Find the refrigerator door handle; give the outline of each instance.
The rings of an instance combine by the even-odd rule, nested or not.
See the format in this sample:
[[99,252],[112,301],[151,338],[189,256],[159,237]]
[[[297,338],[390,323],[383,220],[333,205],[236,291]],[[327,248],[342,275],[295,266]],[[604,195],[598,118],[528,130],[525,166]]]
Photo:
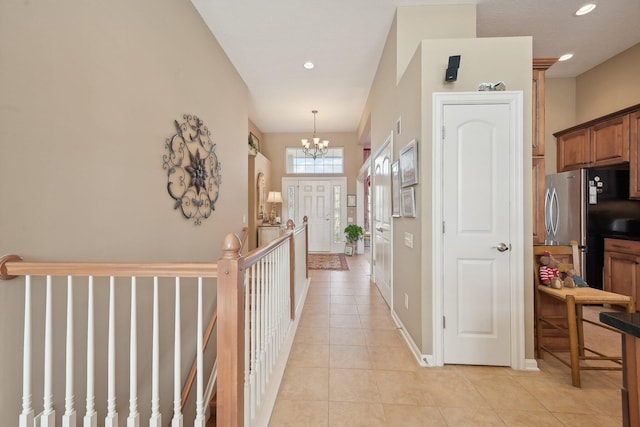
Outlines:
[[559,225],[560,214],[559,210],[560,210],[558,195],[554,187],[552,194],[552,210],[551,208],[552,215],[552,231],[554,238],[557,234]]
[[551,205],[551,194],[549,189],[547,188],[545,191],[544,207],[545,223],[545,229],[547,237],[551,236],[552,229],[551,212],[550,213]]

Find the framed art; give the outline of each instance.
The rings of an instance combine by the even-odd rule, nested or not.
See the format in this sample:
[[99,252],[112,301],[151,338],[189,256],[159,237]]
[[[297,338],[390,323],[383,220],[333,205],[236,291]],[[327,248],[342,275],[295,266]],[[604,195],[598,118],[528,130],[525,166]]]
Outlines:
[[416,217],[415,187],[402,188],[401,198],[402,204],[402,215],[406,217]]
[[418,164],[417,141],[414,139],[408,143],[405,147],[400,150],[399,155],[399,163],[401,182],[402,187],[410,186],[418,183]]
[[344,254],[348,256],[352,256],[353,254],[353,246],[349,246],[347,245],[344,250]]
[[391,190],[392,212],[392,217],[400,217],[400,188],[399,162],[397,159],[391,166]]
[[348,194],[347,197],[347,207],[356,207],[356,195],[354,194]]

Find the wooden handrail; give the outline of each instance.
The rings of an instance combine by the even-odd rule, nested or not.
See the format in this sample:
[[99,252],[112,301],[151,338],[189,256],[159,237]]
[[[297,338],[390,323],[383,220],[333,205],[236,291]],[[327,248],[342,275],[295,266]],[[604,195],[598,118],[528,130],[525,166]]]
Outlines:
[[18,276],[30,275],[37,276],[65,276],[69,275],[73,276],[116,277],[189,277],[193,278],[201,277],[214,278],[218,277],[218,268],[216,262],[87,262],[47,262],[17,261],[18,257],[14,255],[9,255],[0,259],[0,278],[4,280]]

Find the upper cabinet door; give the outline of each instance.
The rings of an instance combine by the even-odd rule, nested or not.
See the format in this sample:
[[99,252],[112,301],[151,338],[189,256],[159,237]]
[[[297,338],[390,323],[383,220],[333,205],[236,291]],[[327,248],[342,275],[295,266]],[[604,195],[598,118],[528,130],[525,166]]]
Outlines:
[[557,166],[558,172],[563,171],[574,170],[589,166],[590,162],[590,134],[588,128],[583,128],[557,137]]
[[533,72],[533,86],[532,90],[533,106],[532,110],[533,114],[532,127],[533,125],[532,146],[532,156],[544,156],[545,118],[545,71],[534,69]]
[[590,132],[591,158],[591,166],[604,166],[618,164],[629,161],[629,114],[625,114],[620,116],[612,118],[603,122],[595,124],[589,128]]

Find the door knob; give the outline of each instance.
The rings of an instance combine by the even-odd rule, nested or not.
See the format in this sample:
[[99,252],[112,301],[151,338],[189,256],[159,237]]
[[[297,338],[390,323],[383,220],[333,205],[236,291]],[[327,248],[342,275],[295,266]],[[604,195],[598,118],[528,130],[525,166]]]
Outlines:
[[508,245],[502,242],[497,245],[499,246],[495,246],[492,248],[496,248],[499,252],[504,252],[511,249],[511,245]]
[[380,232],[382,232],[385,230],[381,227],[376,227],[376,230]]

